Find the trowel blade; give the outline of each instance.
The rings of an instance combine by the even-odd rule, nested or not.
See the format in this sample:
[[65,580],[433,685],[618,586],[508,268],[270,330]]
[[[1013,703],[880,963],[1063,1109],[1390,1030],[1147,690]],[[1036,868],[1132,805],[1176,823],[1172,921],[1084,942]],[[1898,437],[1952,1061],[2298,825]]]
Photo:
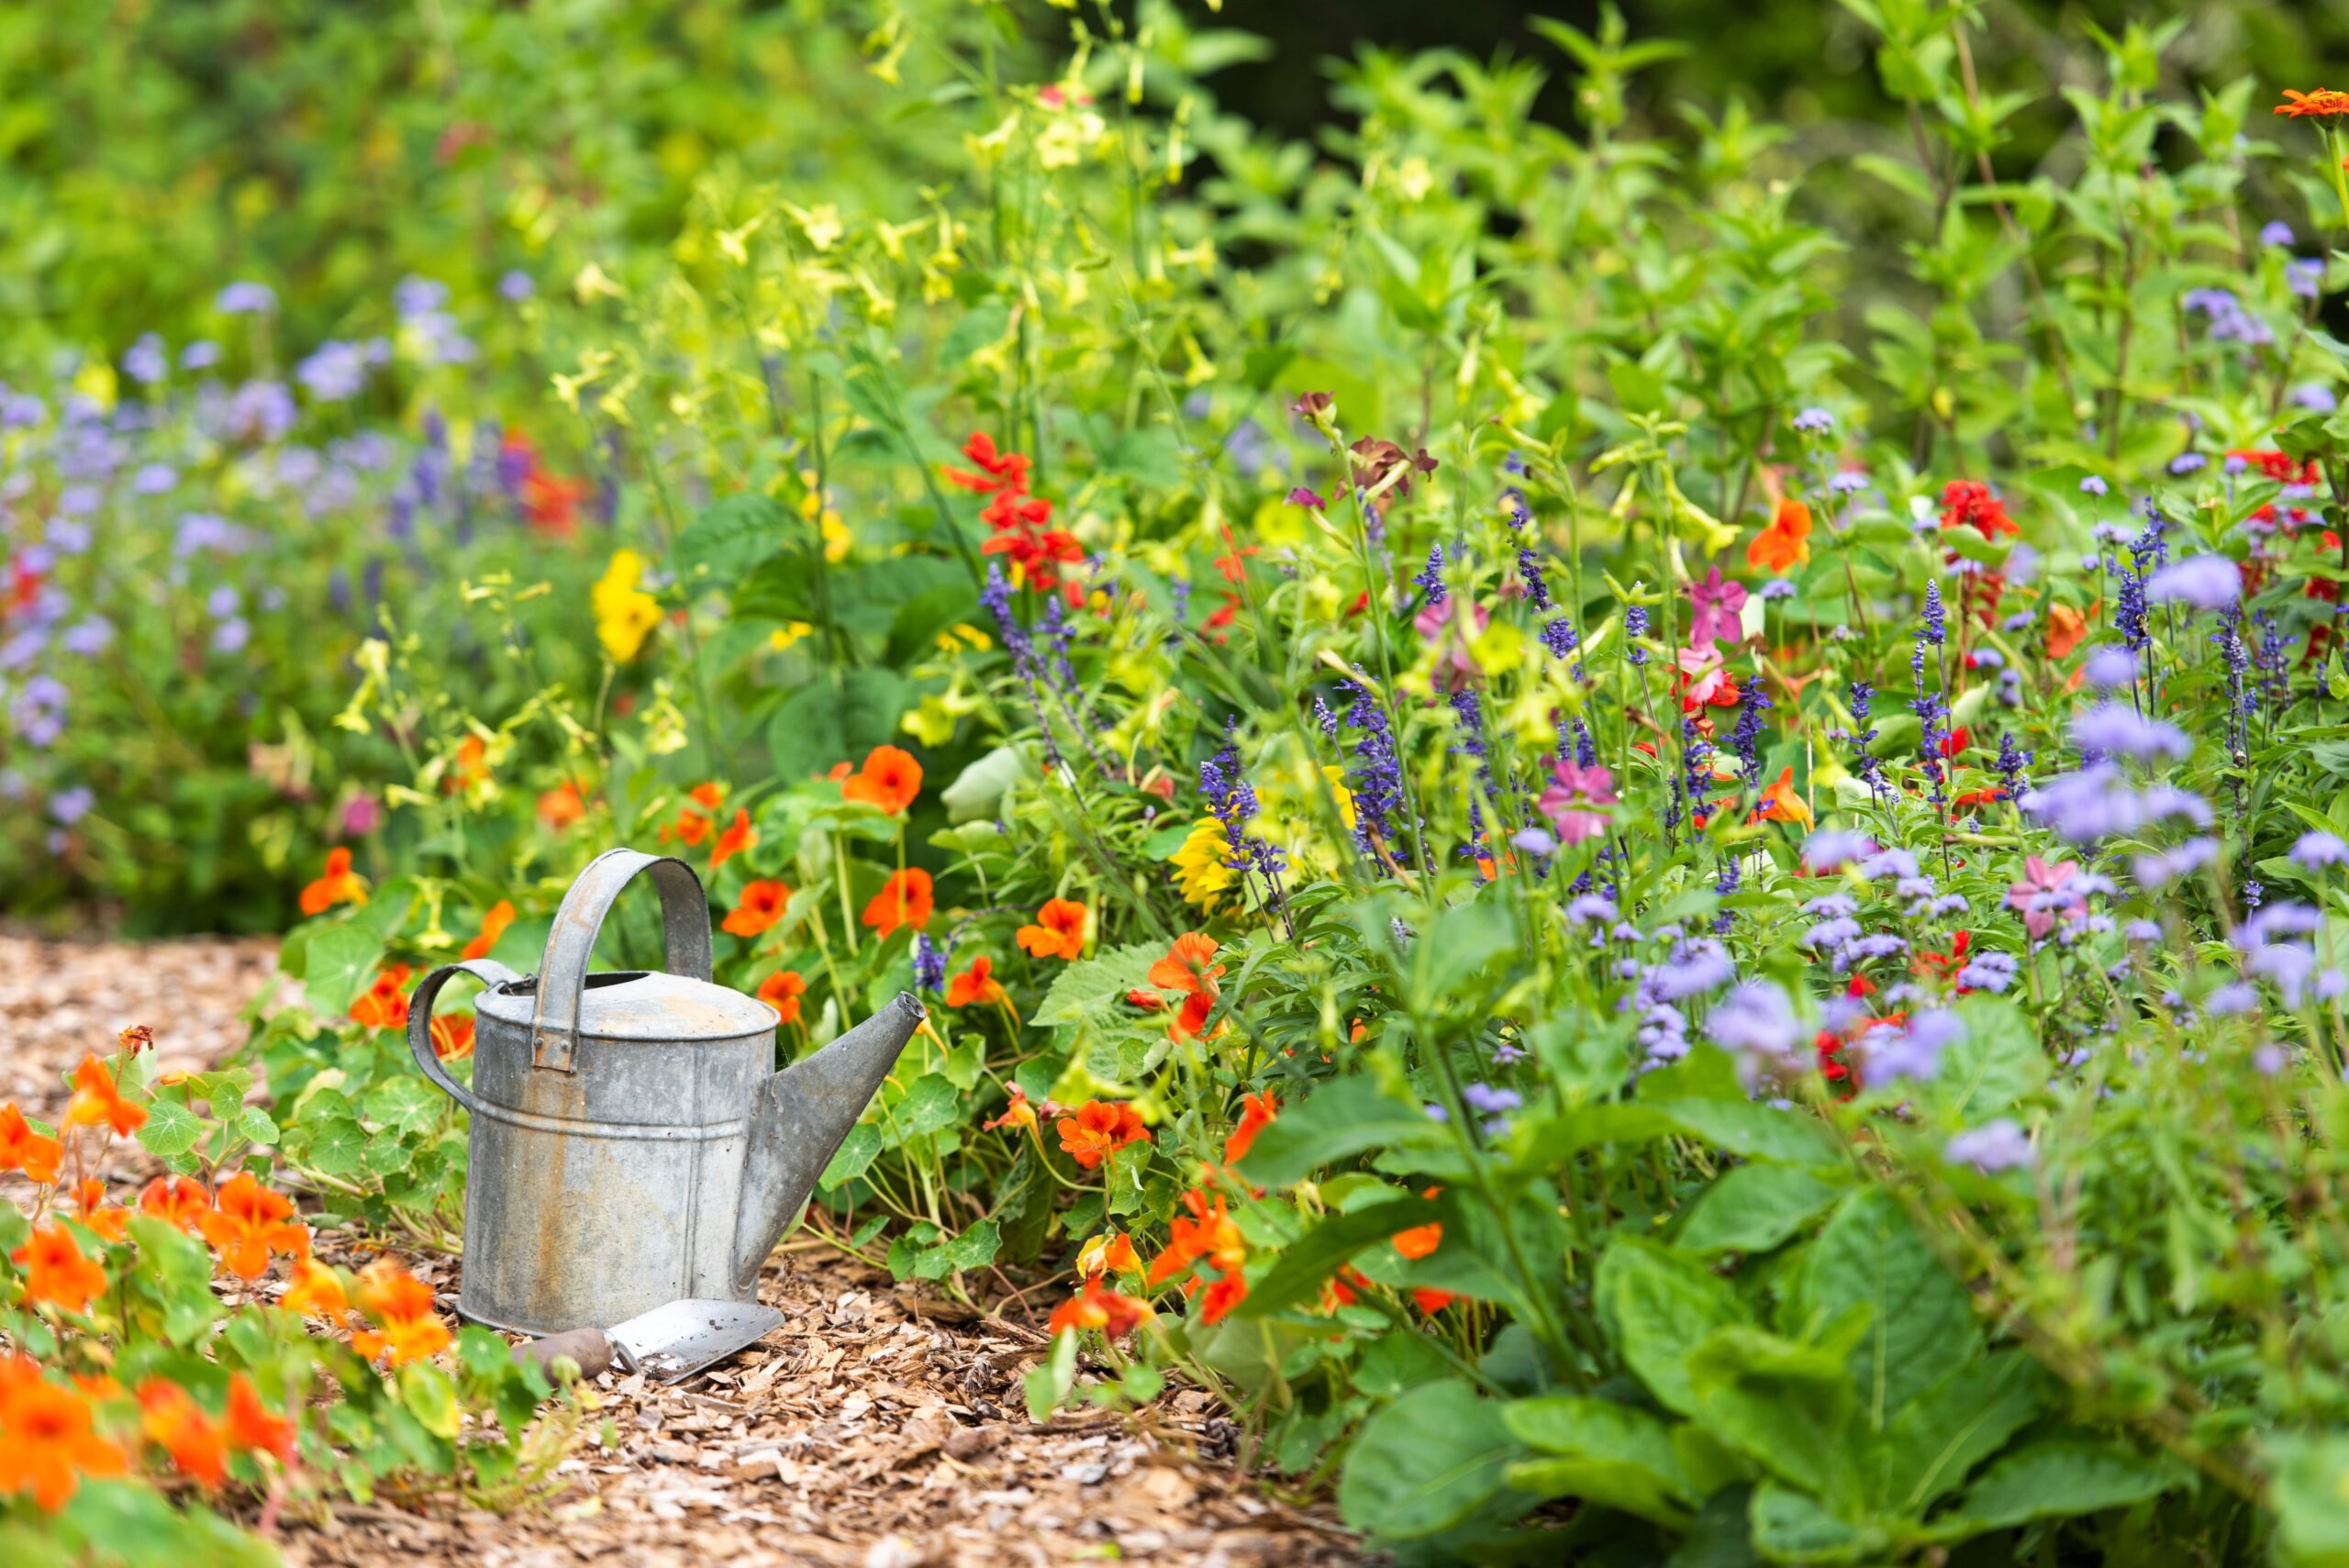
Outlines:
[[663,1383],[675,1383],[743,1349],[786,1321],[783,1313],[764,1305],[707,1299],[677,1300],[617,1325],[607,1331],[626,1368]]

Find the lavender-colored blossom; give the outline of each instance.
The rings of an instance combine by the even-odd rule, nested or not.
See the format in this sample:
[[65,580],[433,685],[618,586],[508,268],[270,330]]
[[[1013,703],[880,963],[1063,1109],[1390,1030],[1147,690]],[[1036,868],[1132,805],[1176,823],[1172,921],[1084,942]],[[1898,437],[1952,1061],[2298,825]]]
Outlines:
[[1958,974],[1958,983],[1966,988],[2002,994],[2009,988],[2019,973],[2019,962],[2012,954],[1993,950],[1974,954]]
[[913,940],[911,957],[914,978],[918,988],[934,993],[941,992],[944,989],[948,964],[946,954],[932,943],[925,933],[917,933]]
[[1467,1106],[1480,1113],[1490,1116],[1522,1108],[1522,1097],[1514,1091],[1491,1086],[1482,1083],[1470,1083],[1461,1089],[1461,1097]]
[[1755,981],[1740,984],[1723,995],[1706,1021],[1706,1031],[1721,1048],[1740,1055],[1788,1059],[1805,1032],[1784,989],[1773,982]]
[[2311,300],[2321,297],[2327,264],[2320,258],[2296,258],[2285,263],[2284,273],[2288,291],[2296,297]]
[[1871,1088],[1908,1079],[1927,1082],[1938,1074],[1943,1051],[1965,1037],[1965,1026],[1954,1012],[1930,1011],[1915,1015],[1904,1028],[1879,1029],[1869,1034],[1865,1045],[1865,1073]]
[[1612,925],[1619,919],[1620,910],[1615,901],[1598,893],[1585,893],[1575,896],[1565,906],[1566,918],[1578,924]]
[[1856,901],[1850,895],[1839,893],[1814,897],[1800,906],[1801,910],[1817,917],[1831,918],[1851,917],[1856,914],[1858,906]]
[[67,652],[82,657],[93,656],[104,651],[113,640],[114,629],[111,624],[102,617],[92,615],[65,630],[61,639],[61,643]]
[[2137,882],[2150,889],[2157,889],[2209,865],[2216,859],[2220,848],[2216,840],[2206,837],[2197,837],[2183,841],[2168,851],[2136,856],[2132,864]]
[[275,309],[276,298],[273,289],[264,284],[250,281],[240,281],[230,284],[221,290],[215,302],[216,309],[224,314],[262,314]]
[[2338,397],[2331,389],[2319,383],[2302,383],[2295,385],[2289,390],[2288,400],[2298,407],[2321,414],[2331,414],[2338,410],[2339,405]]
[[2294,233],[2289,224],[2280,220],[2271,220],[2260,228],[2258,238],[2263,245],[2270,247],[2290,247],[2294,242]]
[[2083,667],[2083,678],[2088,684],[2102,689],[2110,689],[2132,684],[2137,677],[2137,664],[2134,656],[2126,649],[2107,644],[2095,649]]
[[1652,969],[1647,984],[1653,995],[1663,1001],[1676,1002],[1720,987],[1735,978],[1735,968],[1718,942],[1700,937],[1683,945],[1672,958]]
[[1833,416],[1825,408],[1811,406],[1798,412],[1790,422],[1795,430],[1804,433],[1822,433],[1832,429],[1834,425]]
[[2223,557],[2201,556],[2180,559],[2156,570],[2145,583],[2145,598],[2152,604],[2181,602],[2199,609],[2219,610],[2239,602],[2241,595],[2241,576],[2235,562]]
[[2339,836],[2327,831],[2316,830],[2303,834],[2295,843],[2290,852],[2290,858],[2305,869],[2312,871],[2339,864],[2349,858],[2349,845]]
[[2251,1060],[2254,1070],[2262,1076],[2272,1079],[2279,1075],[2289,1063],[2289,1054],[2284,1047],[2274,1042],[2268,1042],[2258,1047],[2253,1051]]
[[2256,987],[2247,982],[2238,981],[2221,985],[2210,993],[2204,1002],[2204,1010],[2212,1017],[2228,1017],[2243,1015],[2259,1009],[2259,1000]]
[[2034,1161],[2034,1151],[2027,1136],[2011,1118],[2000,1118],[1953,1136],[1943,1149],[1943,1159],[1952,1164],[1970,1165],[1984,1174],[1995,1174],[2009,1170],[2029,1167]]
[[1875,881],[1888,876],[1898,879],[1919,875],[1920,867],[1915,856],[1905,849],[1892,848],[1879,851],[1859,863],[1857,870],[1865,879]]
[[2208,460],[2204,454],[2194,451],[2187,451],[2171,460],[2166,466],[2166,472],[2174,476],[2183,476],[2207,467]]
[[2080,481],[2079,488],[2082,493],[2094,496],[2102,497],[2110,492],[2108,483],[2100,476],[2094,474],[2088,474]]
[[295,366],[295,376],[314,398],[325,402],[348,401],[363,388],[368,359],[359,344],[330,340],[321,345]]
[[2132,942],[2157,942],[2164,940],[2165,934],[2161,927],[2155,922],[2143,918],[2131,921],[2121,931],[2124,939]]
[[2151,761],[2159,758],[2182,761],[2191,753],[2191,742],[2182,730],[2165,721],[2145,717],[2127,706],[2107,704],[2075,717],[2072,727],[2073,740],[2085,751]]
[[1508,840],[1513,847],[1526,853],[1539,857],[1553,854],[1558,847],[1556,839],[1548,832],[1537,827],[1528,827],[1519,830]]
[[1823,828],[1810,835],[1801,851],[1806,867],[1815,873],[1833,870],[1848,862],[1863,860],[1876,853],[1876,845],[1866,835],[1842,828]]
[[76,825],[95,805],[95,795],[88,786],[75,785],[58,792],[50,797],[49,804],[51,817],[59,824],[68,827]]
[[1850,470],[1842,470],[1831,476],[1828,482],[1828,488],[1835,494],[1847,495],[1867,489],[1871,481],[1864,472]]
[[141,335],[125,354],[122,364],[126,373],[142,384],[151,385],[164,379],[169,371],[169,356],[163,340],[160,335],[150,331]]
[[2318,959],[2312,950],[2299,943],[2278,943],[2256,947],[2245,956],[2243,966],[2246,973],[2266,979],[2276,984],[2288,1006],[2296,1008],[2302,1005],[2310,981],[2315,973]]
[[529,273],[520,269],[512,269],[502,274],[497,286],[501,296],[512,303],[519,303],[529,298],[535,292],[535,284]]

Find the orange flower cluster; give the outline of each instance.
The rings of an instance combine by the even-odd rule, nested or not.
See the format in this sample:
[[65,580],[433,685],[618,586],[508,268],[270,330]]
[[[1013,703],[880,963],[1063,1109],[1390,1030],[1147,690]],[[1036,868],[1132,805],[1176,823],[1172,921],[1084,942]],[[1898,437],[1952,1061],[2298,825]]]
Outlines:
[[721,921],[721,929],[729,934],[747,939],[758,937],[784,919],[793,890],[781,880],[755,880],[746,884],[734,909]]
[[991,497],[980,516],[995,533],[982,547],[982,552],[1008,554],[1014,566],[1014,584],[1049,592],[1058,589],[1072,608],[1084,602],[1081,585],[1062,580],[1060,568],[1084,561],[1084,550],[1072,533],[1049,526],[1053,504],[1029,493],[1030,461],[1024,453],[1000,452],[990,437],[980,431],[970,438],[962,450],[979,472],[946,467],[943,477],[958,487]]
[[800,1020],[803,997],[807,988],[807,980],[796,971],[779,970],[762,982],[756,993],[757,998],[774,1007],[779,1015],[779,1024],[789,1024]]
[[721,806],[725,794],[725,786],[712,780],[696,786],[688,792],[688,797],[694,804],[681,809],[676,820],[660,828],[659,837],[662,842],[678,841],[689,847],[698,847],[709,839],[714,828],[713,815]]
[[118,1443],[97,1433],[89,1392],[50,1382],[32,1360],[18,1354],[0,1358],[0,1494],[30,1493],[38,1507],[54,1514],[73,1496],[83,1476],[107,1477],[126,1473],[129,1459]]
[[[1155,962],[1146,975],[1152,985],[1183,993],[1184,1002],[1170,1029],[1170,1037],[1199,1037],[1220,995],[1219,982],[1225,968],[1213,962],[1219,945],[1201,932],[1187,932],[1176,938],[1166,955]],[[1152,995],[1148,1003],[1141,999],[1150,994],[1137,991],[1129,995],[1129,1000],[1148,1006],[1163,1006],[1165,998]]]
[[141,1429],[148,1440],[165,1451],[176,1469],[205,1485],[217,1487],[228,1480],[227,1460],[232,1452],[270,1453],[284,1464],[293,1462],[296,1429],[291,1418],[270,1413],[244,1373],[231,1376],[225,1416],[216,1420],[183,1387],[161,1378],[150,1377],[140,1385],[137,1396],[141,1411]]
[[[1209,1324],[1219,1322],[1247,1296],[1247,1287],[1241,1273],[1247,1256],[1246,1243],[1219,1195],[1210,1202],[1204,1193],[1196,1189],[1185,1195],[1184,1203],[1189,1215],[1176,1215],[1171,1222],[1169,1244],[1151,1264],[1147,1282],[1157,1287],[1202,1262],[1218,1275],[1208,1284],[1203,1305],[1203,1318]],[[1185,1284],[1186,1295],[1195,1293],[1201,1284],[1196,1277]]]
[[371,1362],[387,1355],[394,1366],[425,1359],[447,1350],[453,1340],[450,1331],[434,1312],[432,1289],[412,1275],[395,1260],[384,1257],[362,1271],[358,1278],[359,1305],[378,1323],[380,1329],[353,1335],[351,1346]]
[[1130,1104],[1089,1100],[1071,1116],[1061,1118],[1056,1124],[1062,1149],[1084,1170],[1097,1169],[1107,1157],[1138,1141],[1149,1141],[1152,1136]]
[[117,1133],[127,1136],[137,1131],[148,1119],[147,1110],[126,1100],[120,1093],[117,1078],[96,1055],[86,1053],[72,1077],[75,1091],[63,1118],[68,1127],[107,1125]]
[[367,901],[367,885],[364,880],[351,871],[351,854],[348,848],[337,847],[328,852],[322,876],[306,886],[300,896],[299,906],[306,917],[315,916],[338,904],[346,903],[363,906]]
[[45,1184],[56,1182],[62,1157],[62,1145],[58,1139],[36,1130],[13,1101],[0,1106],[0,1171],[16,1170],[24,1172],[34,1183]]
[[212,1198],[203,1184],[186,1176],[171,1177],[156,1176],[139,1194],[139,1210],[190,1235],[201,1233],[200,1217],[212,1209]]
[[272,1253],[284,1253],[302,1262],[309,1258],[311,1235],[307,1226],[293,1218],[295,1206],[286,1196],[262,1185],[250,1173],[240,1173],[218,1188],[213,1209],[195,1216],[196,1226],[217,1250],[223,1263],[239,1278],[249,1281],[260,1278],[269,1269]]
[[409,985],[414,971],[406,964],[395,963],[384,966],[368,990],[353,1001],[348,1015],[367,1028],[398,1029],[406,1028],[409,1010]]
[[1055,957],[1073,961],[1082,956],[1089,917],[1088,907],[1080,902],[1054,897],[1044,904],[1039,912],[1036,923],[1019,928],[1015,936],[1020,948],[1038,958]]
[[885,940],[901,928],[926,929],[933,912],[933,885],[930,873],[916,866],[894,873],[863,909],[861,921]]
[[1258,1133],[1275,1119],[1279,1104],[1272,1092],[1268,1090],[1243,1096],[1241,1118],[1227,1142],[1223,1153],[1224,1163],[1230,1164],[1244,1158]]
[[918,796],[924,776],[920,763],[909,753],[897,747],[885,744],[872,750],[860,771],[841,777],[841,794],[845,799],[872,805],[890,816],[904,811]]
[[758,834],[751,825],[746,809],[738,807],[731,823],[719,835],[711,853],[710,869],[714,873],[729,857],[757,845]]
[[541,825],[550,832],[558,834],[585,816],[586,806],[576,784],[567,782],[556,787],[541,793],[537,801],[536,813]]
[[1048,1332],[1055,1337],[1064,1332],[1096,1329],[1112,1339],[1127,1334],[1154,1315],[1146,1301],[1106,1288],[1097,1280],[1088,1282],[1082,1292],[1057,1307],[1048,1321]]
[[106,1291],[108,1282],[103,1267],[95,1260],[84,1257],[73,1235],[62,1223],[34,1228],[27,1243],[10,1253],[10,1260],[24,1268],[26,1302],[50,1304],[67,1313],[80,1314],[87,1310],[90,1301]]
[[1141,1274],[1142,1267],[1128,1234],[1105,1232],[1091,1239],[1080,1249],[1076,1262],[1076,1272],[1086,1280],[1099,1279],[1105,1273],[1125,1275]]

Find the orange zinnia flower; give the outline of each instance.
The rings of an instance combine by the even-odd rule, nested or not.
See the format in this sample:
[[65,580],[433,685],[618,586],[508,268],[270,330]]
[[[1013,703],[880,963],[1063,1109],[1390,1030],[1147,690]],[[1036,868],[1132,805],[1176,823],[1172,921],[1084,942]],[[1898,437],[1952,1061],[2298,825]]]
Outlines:
[[2320,89],[2310,93],[2285,90],[2286,103],[2275,106],[2272,114],[2294,117],[2328,117],[2349,115],[2349,93],[2332,89]]
[[1016,1084],[1011,1087],[1009,1102],[1001,1115],[982,1124],[982,1129],[1033,1129],[1039,1125],[1036,1108],[1027,1098],[1024,1089]]
[[291,1463],[294,1454],[295,1429],[293,1419],[270,1413],[244,1373],[233,1373],[229,1385],[225,1423],[228,1444],[238,1451],[272,1453],[282,1462]]
[[45,1184],[56,1182],[63,1151],[59,1140],[37,1131],[13,1101],[0,1106],[0,1170],[21,1169],[34,1183]]
[[575,784],[567,782],[556,787],[541,793],[537,800],[536,814],[541,825],[551,832],[559,833],[585,816],[586,806]]
[[1268,1090],[1243,1096],[1241,1119],[1227,1142],[1224,1151],[1224,1162],[1236,1162],[1245,1156],[1258,1133],[1275,1119],[1278,1103],[1272,1092]]
[[1783,770],[1779,779],[1765,790],[1755,814],[1756,819],[1798,822],[1807,828],[1812,825],[1812,815],[1807,804],[1794,788],[1791,766]]
[[141,1427],[146,1438],[169,1452],[175,1469],[206,1485],[217,1487],[227,1481],[228,1441],[220,1425],[207,1415],[184,1387],[161,1377],[150,1377],[139,1388],[137,1397],[141,1409]]
[[1088,1279],[1097,1279],[1105,1273],[1133,1274],[1141,1273],[1141,1265],[1129,1236],[1123,1233],[1103,1233],[1089,1240],[1080,1250],[1076,1262],[1076,1270],[1080,1276]]
[[307,1259],[311,1235],[306,1226],[292,1219],[294,1206],[289,1198],[262,1185],[249,1173],[240,1173],[220,1187],[214,1208],[197,1217],[199,1226],[230,1272],[250,1282],[266,1273],[273,1251]]
[[432,1289],[408,1273],[396,1260],[384,1257],[360,1273],[360,1304],[383,1326],[380,1331],[364,1331],[352,1337],[351,1346],[371,1362],[387,1354],[395,1366],[428,1358],[448,1348],[453,1337],[434,1313]]
[[510,901],[499,900],[485,912],[479,932],[465,945],[461,953],[462,960],[473,961],[487,957],[516,917],[516,908]]
[[340,1323],[351,1309],[348,1296],[339,1277],[330,1270],[306,1258],[295,1262],[291,1284],[277,1304],[286,1309]]
[[128,1459],[119,1445],[95,1433],[88,1396],[38,1377],[17,1383],[0,1404],[0,1493],[29,1492],[44,1512],[55,1513],[72,1496],[82,1475],[110,1476],[125,1473]]
[[1081,1169],[1097,1169],[1105,1158],[1134,1142],[1150,1140],[1151,1134],[1130,1104],[1090,1100],[1077,1109],[1075,1115],[1060,1118],[1056,1124],[1063,1151],[1071,1155]]
[[1087,906],[1076,901],[1054,898],[1046,902],[1039,912],[1036,924],[1020,928],[1016,934],[1019,946],[1037,958],[1058,957],[1071,961],[1082,956],[1088,919]]
[[709,869],[714,873],[730,857],[755,845],[759,836],[751,825],[746,808],[737,808],[731,824],[720,834],[713,850]]
[[189,1176],[170,1177],[159,1176],[150,1181],[139,1195],[140,1211],[161,1219],[185,1233],[196,1233],[200,1215],[211,1207],[211,1197],[203,1184]]
[[83,1256],[72,1234],[61,1223],[34,1229],[27,1244],[9,1254],[13,1262],[24,1266],[27,1272],[25,1287],[27,1302],[46,1301],[69,1313],[85,1312],[89,1301],[107,1289],[107,1279],[101,1264]]
[[1203,1299],[1202,1321],[1211,1325],[1218,1323],[1243,1300],[1248,1293],[1245,1282],[1236,1273],[1219,1278],[1207,1286]]
[[349,1011],[350,1018],[371,1029],[400,1029],[406,1026],[409,1010],[408,984],[414,973],[408,965],[397,963],[384,966],[368,990],[353,1002]]
[[1205,992],[1212,994],[1224,972],[1223,965],[1211,965],[1219,945],[1203,933],[1192,932],[1176,937],[1167,955],[1155,962],[1146,975],[1152,984],[1197,995]]
[[437,1057],[445,1060],[460,1060],[471,1057],[475,1048],[476,1019],[471,1015],[452,1014],[433,1018],[429,1031]]
[[1808,539],[1813,527],[1809,508],[1800,501],[1789,496],[1780,499],[1772,521],[1749,546],[1747,553],[1749,567],[1778,576],[1786,576],[1794,566],[1809,560]]
[[300,896],[300,909],[305,916],[315,916],[338,904],[346,902],[363,906],[367,901],[366,882],[351,871],[351,854],[348,848],[337,847],[328,852],[322,876],[306,886]]
[[974,1004],[993,1004],[1007,1001],[1008,994],[1002,984],[991,977],[991,959],[985,955],[977,955],[964,973],[950,977],[945,996],[948,1006],[960,1007]]
[[736,906],[723,920],[721,929],[730,934],[748,939],[761,935],[780,922],[785,914],[793,890],[780,880],[758,880],[746,884]]
[[905,810],[918,795],[924,774],[919,762],[906,751],[891,745],[874,747],[859,772],[842,780],[841,792],[845,799],[871,804],[890,816]]
[[75,1091],[64,1118],[68,1126],[93,1126],[104,1123],[111,1126],[116,1132],[127,1136],[138,1130],[148,1119],[148,1111],[122,1098],[115,1078],[97,1056],[86,1053],[72,1077]]
[[893,874],[865,907],[861,919],[885,940],[902,926],[926,929],[934,907],[931,873],[916,866]]
[[1048,1332],[1055,1337],[1065,1331],[1097,1329],[1112,1339],[1127,1334],[1153,1315],[1146,1301],[1106,1289],[1097,1281],[1088,1283],[1083,1292],[1056,1307],[1048,1323]]
[[799,1020],[802,1010],[801,999],[807,988],[807,980],[796,971],[780,970],[766,977],[756,992],[757,998],[774,1007],[779,1015],[779,1024],[789,1024]]

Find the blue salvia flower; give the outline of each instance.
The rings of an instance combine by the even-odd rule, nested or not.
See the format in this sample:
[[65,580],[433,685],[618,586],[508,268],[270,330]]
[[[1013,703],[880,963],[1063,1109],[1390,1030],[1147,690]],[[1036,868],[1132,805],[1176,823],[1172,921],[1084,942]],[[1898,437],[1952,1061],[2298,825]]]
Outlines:
[[1396,836],[1395,819],[1403,804],[1401,770],[1395,741],[1385,714],[1365,687],[1341,686],[1341,695],[1351,689],[1352,698],[1345,717],[1346,727],[1362,734],[1353,749],[1356,762],[1347,780],[1355,808],[1354,838],[1359,848],[1374,855],[1378,841],[1394,842]]
[[[1571,657],[1579,646],[1579,633],[1568,617],[1557,617],[1545,623],[1540,632],[1541,640],[1553,658],[1564,661]],[[1577,659],[1570,672],[1575,679],[1582,679],[1584,673],[1584,665]]]
[[1427,565],[1422,573],[1413,577],[1411,581],[1424,589],[1426,605],[1431,606],[1442,604],[1446,596],[1446,590],[1442,576],[1444,559],[1440,544],[1431,546]]
[[1553,606],[1540,559],[1531,548],[1520,547],[1517,553],[1519,569],[1526,587],[1529,606],[1534,612],[1545,612]]
[[1449,701],[1455,717],[1455,728],[1458,738],[1453,751],[1476,759],[1480,782],[1488,793],[1495,788],[1489,762],[1489,750],[1483,729],[1479,695],[1473,687],[1450,694]]
[[1731,748],[1742,762],[1742,778],[1750,782],[1756,778],[1759,768],[1759,744],[1763,730],[1762,715],[1774,706],[1758,679],[1748,682],[1741,691],[1738,719],[1731,735]]
[[1319,694],[1316,693],[1312,698],[1312,712],[1314,723],[1325,739],[1334,744],[1338,739],[1338,717],[1329,707]]
[[1007,651],[1012,655],[1016,670],[1023,676],[1031,676],[1037,672],[1037,661],[1031,639],[1012,606],[1010,588],[998,562],[990,562],[986,581],[980,594],[980,603],[989,611]]
[[1649,626],[1649,618],[1645,607],[1634,606],[1626,611],[1624,624],[1628,661],[1635,667],[1643,667],[1649,659],[1645,650],[1637,645],[1636,639],[1645,635]]
[[1923,640],[1937,648],[1944,645],[1946,634],[1944,610],[1937,581],[1929,582],[1926,591],[1923,612]]
[[913,940],[911,958],[914,975],[918,988],[934,993],[942,991],[945,984],[948,963],[946,953],[931,943],[926,934],[918,932]]
[[2031,786],[2026,771],[2033,759],[2033,752],[2017,748],[2011,732],[2001,734],[1999,752],[1994,766],[2003,782],[1998,798],[2003,801],[2014,801]]

